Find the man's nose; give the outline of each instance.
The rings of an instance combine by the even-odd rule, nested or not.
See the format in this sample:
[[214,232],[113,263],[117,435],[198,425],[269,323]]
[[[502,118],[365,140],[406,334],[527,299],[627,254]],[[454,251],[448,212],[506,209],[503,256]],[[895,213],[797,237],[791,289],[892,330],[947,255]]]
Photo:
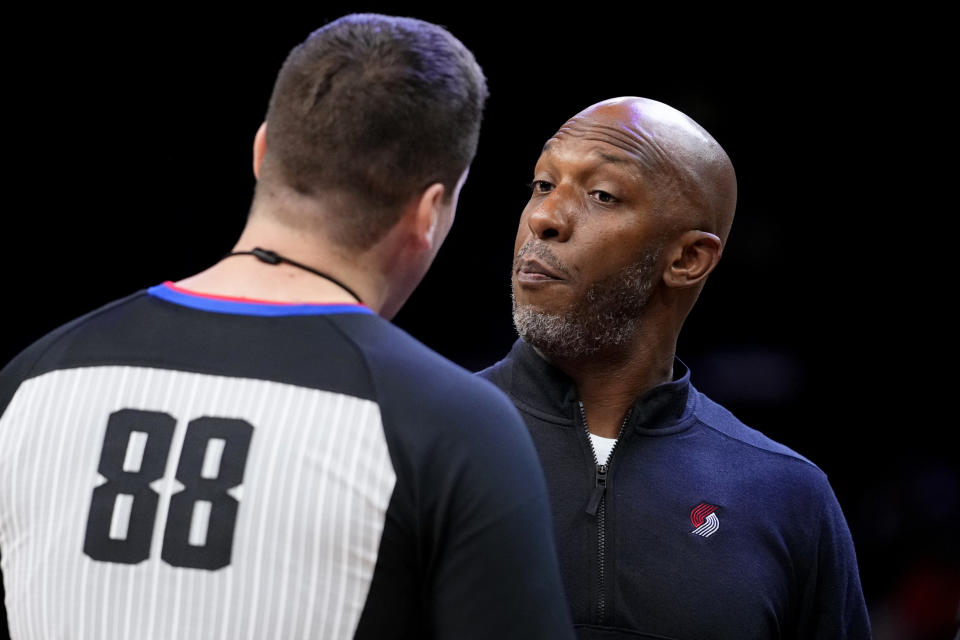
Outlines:
[[528,225],[535,236],[542,240],[554,240],[560,242],[564,242],[568,240],[572,231],[573,211],[574,202],[558,187],[539,202],[532,211],[528,219]]

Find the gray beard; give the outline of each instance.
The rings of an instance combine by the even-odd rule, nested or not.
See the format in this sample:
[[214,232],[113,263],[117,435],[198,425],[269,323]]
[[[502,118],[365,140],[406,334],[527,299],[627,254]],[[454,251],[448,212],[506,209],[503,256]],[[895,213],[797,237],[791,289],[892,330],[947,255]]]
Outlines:
[[512,290],[513,322],[519,336],[545,354],[566,359],[578,359],[600,353],[625,344],[635,335],[640,326],[642,314],[652,294],[656,280],[655,266],[661,254],[658,248],[645,253],[635,262],[616,273],[590,286],[585,296],[564,313],[558,314],[544,312],[530,305],[518,305]]

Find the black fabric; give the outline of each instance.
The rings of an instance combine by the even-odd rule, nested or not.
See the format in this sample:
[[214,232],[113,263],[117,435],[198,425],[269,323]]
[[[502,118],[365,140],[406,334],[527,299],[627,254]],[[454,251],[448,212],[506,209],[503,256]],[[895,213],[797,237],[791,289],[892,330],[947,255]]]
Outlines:
[[[140,292],[75,320],[44,337],[12,363],[21,368],[23,378],[35,377],[51,370],[87,366],[128,365],[160,368],[272,380],[304,387],[324,389],[366,399],[374,398],[367,370],[356,366],[358,351],[349,341],[318,340],[318,332],[337,315],[258,316],[211,312],[186,307]],[[367,314],[342,314],[348,321],[367,322],[377,320]],[[13,390],[0,387],[0,410],[6,406]]]
[[[677,359],[674,380],[651,390],[635,401],[628,423],[610,459],[603,499],[604,585],[600,588],[600,519],[586,508],[596,486],[596,467],[586,429],[580,420],[575,384],[519,339],[506,358],[478,375],[494,382],[510,396],[526,421],[544,467],[553,511],[561,569],[579,638],[758,639],[870,638],[870,630],[849,530],[825,474],[805,458],[749,428],[691,386],[689,370]],[[719,528],[706,537],[694,533],[693,512],[701,503],[711,508]],[[598,605],[601,598],[607,603],[603,613]]]

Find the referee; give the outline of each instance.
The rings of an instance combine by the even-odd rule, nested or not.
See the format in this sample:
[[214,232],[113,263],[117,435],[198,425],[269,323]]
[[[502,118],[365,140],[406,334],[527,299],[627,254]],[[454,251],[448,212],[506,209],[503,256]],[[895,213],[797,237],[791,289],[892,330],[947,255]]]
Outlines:
[[529,436],[511,403],[490,384],[466,373],[389,323],[427,270],[452,224],[458,196],[476,149],[487,84],[472,54],[445,29],[419,20],[366,14],[345,16],[316,31],[290,53],[276,80],[266,119],[253,144],[256,189],[246,227],[231,254],[198,275],[142,290],[62,326],[21,353],[0,372],[0,556],[11,636],[18,640],[46,638],[250,638],[573,638],[556,562],[544,480]]

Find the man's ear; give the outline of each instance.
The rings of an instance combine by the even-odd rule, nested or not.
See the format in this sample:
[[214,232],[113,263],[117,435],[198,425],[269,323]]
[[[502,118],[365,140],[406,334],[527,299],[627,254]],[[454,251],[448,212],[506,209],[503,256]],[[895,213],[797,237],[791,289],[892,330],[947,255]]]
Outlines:
[[664,281],[669,287],[684,288],[695,286],[703,282],[716,266],[722,254],[723,244],[719,237],[711,233],[698,230],[691,230],[682,234],[676,242],[672,244],[671,254],[664,273]]
[[417,246],[424,249],[430,249],[442,242],[446,234],[446,229],[440,229],[447,222],[443,219],[445,187],[440,183],[433,183],[411,201],[407,214],[411,217],[410,222]]
[[256,133],[253,145],[253,173],[258,180],[260,176],[260,170],[266,150],[266,131],[267,123],[263,122]]

